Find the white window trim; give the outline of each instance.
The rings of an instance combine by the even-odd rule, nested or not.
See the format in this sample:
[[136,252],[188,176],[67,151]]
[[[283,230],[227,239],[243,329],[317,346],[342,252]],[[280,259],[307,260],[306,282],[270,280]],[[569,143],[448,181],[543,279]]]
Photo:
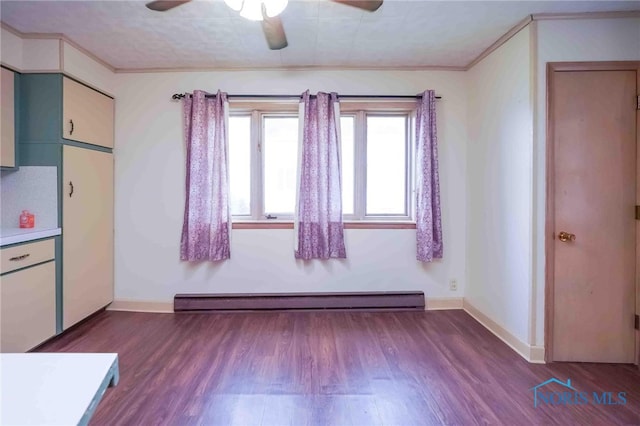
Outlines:
[[[414,174],[412,165],[413,161],[412,148],[412,136],[411,132],[412,122],[412,111],[408,110],[388,111],[376,111],[369,110],[365,111],[358,111],[361,116],[360,122],[362,127],[361,132],[362,132],[360,142],[355,144],[362,146],[362,152],[357,154],[357,161],[361,162],[361,171],[359,174],[363,183],[357,196],[360,200],[359,206],[362,207],[360,211],[356,210],[356,215],[358,220],[367,221],[391,221],[404,222],[415,221],[412,207],[411,196],[413,189]],[[368,139],[366,133],[366,120],[368,116],[388,117],[395,116],[406,116],[405,125],[405,202],[403,214],[366,214],[366,196],[367,192],[366,181],[366,173],[367,147]]]
[[[386,223],[415,224],[415,137],[414,133],[415,113],[415,104],[407,102],[348,102],[346,108],[341,108],[341,115],[355,117],[354,124],[354,149],[354,214],[343,214],[343,221],[357,223]],[[368,115],[375,116],[406,116],[406,131],[405,162],[407,170],[405,177],[405,215],[366,215],[366,119]],[[251,174],[250,215],[232,215],[233,223],[279,224],[293,222],[294,214],[273,213],[277,219],[267,219],[264,210],[264,187],[263,170],[264,166],[263,145],[264,123],[263,116],[282,116],[289,117],[298,115],[298,102],[244,102],[231,103],[230,116],[251,116]]]
[[[260,158],[256,175],[258,175],[260,181],[258,189],[259,194],[258,215],[253,217],[258,217],[262,220],[269,221],[294,221],[294,213],[282,212],[266,212],[265,199],[265,181],[264,177],[265,161],[264,150],[265,118],[270,117],[283,117],[287,118],[294,117],[299,118],[297,112],[295,114],[291,112],[282,112],[260,111],[258,120],[259,126],[259,132],[258,151]],[[276,216],[272,219],[268,219],[268,215]]]

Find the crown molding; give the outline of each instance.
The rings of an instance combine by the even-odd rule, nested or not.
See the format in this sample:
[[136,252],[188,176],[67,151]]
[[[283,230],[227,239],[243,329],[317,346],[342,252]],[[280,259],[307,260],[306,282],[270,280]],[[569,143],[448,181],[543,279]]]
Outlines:
[[22,39],[31,40],[35,39],[48,40],[62,40],[66,38],[64,34],[60,33],[22,33],[20,36]]
[[23,38],[23,33],[22,33],[13,27],[9,25],[2,21],[0,21],[0,28],[1,28],[21,38]]
[[160,73],[183,72],[227,72],[250,71],[316,71],[320,70],[333,71],[432,71],[466,71],[466,67],[462,66],[419,66],[399,67],[395,66],[381,67],[357,66],[300,66],[278,67],[169,67],[147,68],[116,68],[115,73]]
[[603,19],[640,18],[640,10],[636,11],[586,12],[578,13],[545,13],[529,15],[509,30],[465,66],[443,66],[435,65],[395,67],[391,66],[380,66],[376,67],[366,66],[306,66],[272,67],[170,67],[144,68],[117,68],[99,57],[62,33],[24,33],[0,20],[1,28],[23,39],[58,39],[65,42],[108,69],[115,73],[160,73],[183,72],[223,72],[246,71],[306,71],[331,70],[338,71],[342,70],[379,71],[468,71],[508,41],[533,21],[556,20]]
[[469,70],[488,56],[503,45],[523,29],[527,27],[533,20],[532,15],[529,15],[513,27],[492,44],[479,55],[465,67],[465,71]]
[[[0,27],[9,32],[24,40],[33,40],[37,39],[42,40],[60,40],[61,44],[60,51],[60,55],[63,56],[63,46],[62,42],[66,43],[74,48],[78,50],[86,56],[113,72],[117,71],[113,66],[82,46],[77,43],[64,34],[60,33],[23,33],[20,31],[0,20]],[[60,65],[62,69],[63,60],[61,58]]]
[[574,20],[597,19],[611,19],[634,18],[640,17],[640,10],[636,11],[622,11],[600,12],[562,13],[533,14],[528,16],[517,24],[486,49],[465,67],[465,71],[470,69],[477,64],[494,51],[503,45],[520,31],[525,28],[533,21],[552,20]]
[[531,15],[533,19],[537,21],[544,20],[565,20],[588,19],[611,19],[632,18],[636,18],[640,17],[640,10],[635,11],[622,11],[600,12],[565,13],[549,14],[544,13]]

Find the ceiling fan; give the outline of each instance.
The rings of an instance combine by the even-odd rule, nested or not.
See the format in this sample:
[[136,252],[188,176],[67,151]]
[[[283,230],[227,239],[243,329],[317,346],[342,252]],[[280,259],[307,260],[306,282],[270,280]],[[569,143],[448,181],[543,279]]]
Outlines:
[[[268,45],[271,50],[279,50],[285,48],[288,44],[282,23],[279,14],[283,11],[287,4],[287,0],[225,0],[225,3],[234,10],[238,11],[240,15],[248,19],[253,20],[261,21],[264,34]],[[334,2],[358,8],[366,11],[373,12],[380,8],[384,0],[329,0]],[[152,10],[160,12],[164,12],[189,2],[192,0],[155,0],[146,4],[146,7]]]

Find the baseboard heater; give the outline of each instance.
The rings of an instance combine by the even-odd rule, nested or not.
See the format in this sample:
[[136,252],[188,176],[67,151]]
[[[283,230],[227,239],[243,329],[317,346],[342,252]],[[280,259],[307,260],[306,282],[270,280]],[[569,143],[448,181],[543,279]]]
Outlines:
[[327,293],[245,294],[176,294],[174,298],[174,312],[238,312],[261,311],[319,311],[323,310],[336,311],[423,311],[425,307],[425,300],[424,293],[420,291],[408,291],[404,292],[375,292]]

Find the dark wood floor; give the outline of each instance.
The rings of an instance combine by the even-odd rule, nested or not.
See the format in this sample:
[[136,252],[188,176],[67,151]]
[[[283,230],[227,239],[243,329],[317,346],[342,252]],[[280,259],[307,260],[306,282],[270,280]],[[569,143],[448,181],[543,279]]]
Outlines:
[[[118,352],[120,361],[121,380],[117,387],[107,390],[91,422],[95,425],[369,425],[575,424],[584,425],[640,424],[640,374],[635,366],[623,365],[557,363],[548,365],[530,365],[463,311],[433,311],[397,313],[264,313],[242,314],[157,314],[105,312],[41,347],[40,351],[89,352]],[[626,392],[627,403],[623,405],[534,406],[532,387],[552,377],[565,381],[569,378],[576,390],[587,392]],[[551,390],[563,390],[552,384]]]

